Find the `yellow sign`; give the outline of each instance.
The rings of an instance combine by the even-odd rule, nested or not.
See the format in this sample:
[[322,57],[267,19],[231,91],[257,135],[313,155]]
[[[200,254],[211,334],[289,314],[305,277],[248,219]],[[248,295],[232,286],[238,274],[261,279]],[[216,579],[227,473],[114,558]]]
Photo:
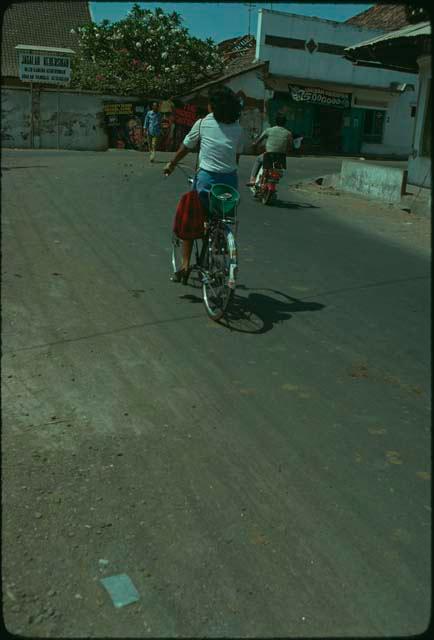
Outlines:
[[105,114],[108,115],[129,114],[133,114],[133,104],[129,103],[115,103],[109,104],[104,105],[103,109]]

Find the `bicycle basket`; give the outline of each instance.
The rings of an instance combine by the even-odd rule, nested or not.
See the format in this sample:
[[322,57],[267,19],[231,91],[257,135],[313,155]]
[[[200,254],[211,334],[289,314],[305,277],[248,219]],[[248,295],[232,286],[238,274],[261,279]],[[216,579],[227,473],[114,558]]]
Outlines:
[[240,195],[236,189],[227,185],[221,184],[216,184],[211,187],[210,194],[210,207],[211,213],[222,218],[235,217],[236,209],[240,199]]

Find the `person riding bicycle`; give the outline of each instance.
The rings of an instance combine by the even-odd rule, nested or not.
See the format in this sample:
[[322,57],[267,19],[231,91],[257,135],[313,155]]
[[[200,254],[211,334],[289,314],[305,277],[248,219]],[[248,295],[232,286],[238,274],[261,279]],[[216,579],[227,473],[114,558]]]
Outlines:
[[[210,90],[208,100],[208,115],[202,119],[198,120],[184,139],[174,158],[164,168],[165,175],[170,175],[176,166],[189,152],[195,150],[200,144],[198,168],[193,187],[197,192],[205,208],[209,209],[209,193],[213,184],[224,184],[238,189],[238,176],[237,169],[242,149],[242,130],[239,120],[241,113],[241,103],[233,91],[227,87],[221,86]],[[172,280],[180,282],[185,272],[189,270],[190,259],[194,240],[183,240],[183,257],[181,269],[172,276]]]
[[[292,132],[285,128],[286,118],[283,114],[276,114],[276,126],[267,128],[253,144],[254,147],[265,139],[265,149],[267,154],[271,152],[274,156],[274,162],[279,162],[286,169],[286,155],[291,151],[293,144],[293,139]],[[254,186],[259,171],[264,162],[264,153],[257,157],[252,168],[250,179],[246,186]]]

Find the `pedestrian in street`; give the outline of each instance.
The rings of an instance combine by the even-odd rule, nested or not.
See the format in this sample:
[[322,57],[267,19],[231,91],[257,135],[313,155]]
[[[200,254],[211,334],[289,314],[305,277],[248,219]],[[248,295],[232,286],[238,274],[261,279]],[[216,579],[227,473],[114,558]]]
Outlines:
[[150,162],[153,163],[155,159],[155,155],[159,137],[161,134],[161,115],[158,110],[158,102],[153,102],[151,106],[151,110],[147,112],[144,123],[144,132],[148,142],[148,148],[150,152]]
[[[238,189],[238,164],[243,145],[242,140],[242,130],[239,120],[241,113],[240,101],[230,88],[224,86],[212,89],[209,94],[208,103],[208,116],[196,121],[191,130],[186,136],[174,158],[165,166],[164,171],[166,176],[170,175],[178,163],[190,152],[196,150],[199,145],[198,171],[195,177],[193,188],[197,191],[203,206],[208,210],[209,202],[209,194],[213,184],[224,184]],[[172,280],[178,282],[188,276],[193,240],[183,240],[183,259],[181,269],[173,275]]]

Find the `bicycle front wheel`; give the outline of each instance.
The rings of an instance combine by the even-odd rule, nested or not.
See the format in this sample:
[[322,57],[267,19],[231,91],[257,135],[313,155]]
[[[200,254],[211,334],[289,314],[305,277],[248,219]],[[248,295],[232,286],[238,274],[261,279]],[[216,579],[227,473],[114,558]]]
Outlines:
[[210,235],[208,248],[205,263],[205,270],[202,283],[203,289],[203,299],[208,314],[210,318],[216,321],[222,318],[234,293],[237,268],[237,259],[235,238],[232,232],[221,227],[217,227]]

